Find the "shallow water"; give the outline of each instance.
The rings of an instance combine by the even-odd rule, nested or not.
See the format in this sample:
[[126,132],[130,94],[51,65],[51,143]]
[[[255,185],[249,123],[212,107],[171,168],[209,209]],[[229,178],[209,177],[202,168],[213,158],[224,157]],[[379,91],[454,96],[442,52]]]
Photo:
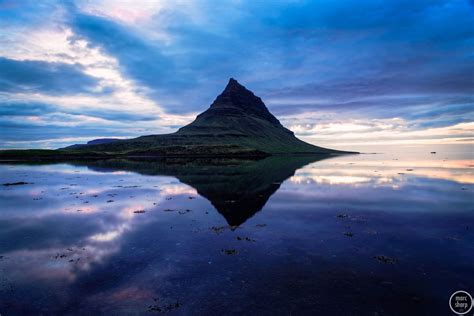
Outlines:
[[267,159],[260,161],[170,161],[166,162],[134,161],[86,162],[35,165],[17,164],[0,164],[0,183],[28,182],[22,185],[0,186],[0,315],[41,314],[128,315],[157,313],[198,315],[249,314],[286,315],[318,314],[325,315],[449,315],[448,298],[454,291],[464,289],[474,294],[474,223],[472,154],[427,153],[413,155],[357,155],[318,160],[305,157]]

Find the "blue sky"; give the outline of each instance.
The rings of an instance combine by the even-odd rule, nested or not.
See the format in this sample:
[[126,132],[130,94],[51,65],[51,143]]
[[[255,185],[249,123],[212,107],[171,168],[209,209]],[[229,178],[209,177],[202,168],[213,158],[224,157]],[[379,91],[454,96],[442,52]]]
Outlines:
[[42,1],[0,0],[0,148],[53,148],[101,137],[131,137],[148,134],[173,132],[207,108],[232,76],[262,98],[272,112],[301,138],[315,144],[343,148],[374,144],[468,144],[473,142],[474,119],[474,2],[466,0],[441,1],[369,0],[345,1],[139,1]]

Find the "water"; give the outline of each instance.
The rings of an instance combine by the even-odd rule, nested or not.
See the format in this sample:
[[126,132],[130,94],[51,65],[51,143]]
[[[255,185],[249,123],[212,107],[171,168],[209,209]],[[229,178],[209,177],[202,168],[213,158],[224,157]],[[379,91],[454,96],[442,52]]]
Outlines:
[[414,155],[358,155],[319,160],[312,158],[271,158],[259,161],[121,161],[44,164],[0,164],[1,183],[27,182],[29,184],[0,186],[0,315],[53,315],[57,314],[110,315],[158,314],[181,315],[289,315],[412,315],[449,315],[448,299],[453,292],[462,289],[474,293],[474,257],[473,164],[470,155],[425,152]]

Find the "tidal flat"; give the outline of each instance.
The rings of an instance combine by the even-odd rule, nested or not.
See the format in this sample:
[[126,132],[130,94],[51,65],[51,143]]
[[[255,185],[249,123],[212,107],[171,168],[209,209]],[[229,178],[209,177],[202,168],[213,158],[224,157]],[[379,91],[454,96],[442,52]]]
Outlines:
[[181,315],[441,315],[449,314],[448,298],[454,291],[474,289],[474,226],[472,153],[426,152],[413,155],[388,154],[352,155],[337,157],[273,157],[257,160],[205,160],[201,159],[80,161],[65,163],[0,163],[0,315],[150,315],[154,314]]

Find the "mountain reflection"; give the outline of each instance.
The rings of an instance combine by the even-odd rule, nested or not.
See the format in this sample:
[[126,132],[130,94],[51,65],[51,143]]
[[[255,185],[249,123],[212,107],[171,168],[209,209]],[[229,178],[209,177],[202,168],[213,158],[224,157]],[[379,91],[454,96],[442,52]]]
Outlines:
[[278,190],[282,182],[294,175],[296,170],[310,163],[326,159],[332,156],[294,156],[270,157],[259,160],[225,159],[173,159],[151,160],[120,160],[90,161],[79,165],[85,165],[92,170],[100,172],[130,171],[145,175],[173,176],[183,183],[192,186],[202,196],[208,200],[226,220],[230,226],[239,226],[263,208],[270,196]]

